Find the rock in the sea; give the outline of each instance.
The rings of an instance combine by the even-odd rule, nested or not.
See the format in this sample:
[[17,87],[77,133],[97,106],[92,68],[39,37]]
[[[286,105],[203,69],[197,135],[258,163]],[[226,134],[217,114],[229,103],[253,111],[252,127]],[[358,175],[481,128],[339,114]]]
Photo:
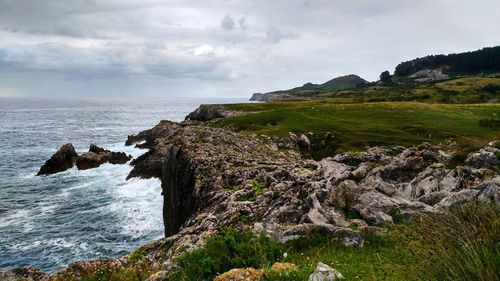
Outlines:
[[219,275],[215,277],[214,281],[259,281],[263,279],[263,274],[262,270],[258,269],[250,268],[239,268],[235,269],[232,269],[229,271]]
[[72,144],[70,143],[64,145],[48,160],[45,163],[40,169],[37,175],[45,175],[52,174],[64,171],[73,167],[76,159],[78,156]]
[[343,279],[343,275],[337,270],[323,263],[319,262],[314,272],[309,276],[308,281],[330,281],[332,280]]
[[83,170],[88,169],[95,168],[99,166],[104,163],[119,164],[124,164],[129,161],[132,157],[122,152],[114,152],[101,148],[94,144],[91,143],[89,151],[76,158],[76,165],[79,170]]

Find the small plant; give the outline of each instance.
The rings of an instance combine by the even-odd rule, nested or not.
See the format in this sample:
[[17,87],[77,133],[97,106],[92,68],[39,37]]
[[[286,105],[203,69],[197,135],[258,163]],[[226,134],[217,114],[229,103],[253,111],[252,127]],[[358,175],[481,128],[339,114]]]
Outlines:
[[266,187],[265,184],[255,179],[251,181],[252,189],[252,191],[255,196],[256,197],[263,194]]
[[143,253],[140,251],[136,251],[129,255],[128,258],[129,263],[138,262],[143,261],[144,259],[144,253]]

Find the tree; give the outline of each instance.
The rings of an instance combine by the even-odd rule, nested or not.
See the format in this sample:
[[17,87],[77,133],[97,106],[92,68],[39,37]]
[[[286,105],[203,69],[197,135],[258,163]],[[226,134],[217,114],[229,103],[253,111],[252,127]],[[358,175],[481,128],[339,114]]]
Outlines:
[[389,71],[385,70],[387,71],[382,72],[380,75],[380,81],[384,83],[385,84],[391,83],[392,81],[391,75],[390,75]]

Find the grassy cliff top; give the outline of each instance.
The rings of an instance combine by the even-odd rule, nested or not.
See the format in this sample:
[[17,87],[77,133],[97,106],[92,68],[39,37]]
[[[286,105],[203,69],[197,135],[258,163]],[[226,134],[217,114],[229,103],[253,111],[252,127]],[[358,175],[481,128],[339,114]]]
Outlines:
[[317,140],[326,135],[333,136],[328,145],[330,152],[335,149],[352,150],[362,149],[366,146],[374,146],[415,145],[423,142],[440,143],[453,137],[460,143],[479,143],[500,138],[500,79],[496,76],[484,77],[473,76],[420,84],[395,84],[383,86],[375,86],[315,94],[313,100],[293,101],[278,101],[263,103],[252,103],[221,105],[229,110],[244,112],[243,114],[210,122],[212,126],[227,128],[240,132],[271,136],[286,136],[291,132],[298,134],[304,133]]
[[245,114],[212,121],[211,126],[227,128],[240,132],[271,136],[286,136],[291,132],[298,134],[303,133],[312,133],[313,138],[323,136],[327,134],[332,135],[331,147],[346,150],[356,150],[361,149],[368,145],[392,146],[397,145],[412,145],[424,142],[439,143],[451,138],[461,141],[487,141],[500,138],[500,104],[444,104],[409,102],[381,102],[340,104],[334,99],[326,99],[310,101],[285,101],[262,103],[235,104],[223,105],[226,109],[245,112]]

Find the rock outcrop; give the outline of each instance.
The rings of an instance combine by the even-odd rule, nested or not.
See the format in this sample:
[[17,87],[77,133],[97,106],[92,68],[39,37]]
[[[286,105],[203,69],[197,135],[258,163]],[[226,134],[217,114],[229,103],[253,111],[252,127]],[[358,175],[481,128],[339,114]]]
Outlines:
[[432,69],[424,69],[416,72],[409,76],[408,77],[408,78],[413,79],[417,82],[425,82],[432,81],[449,79],[448,75],[443,73],[443,71],[447,68],[445,67],[438,67],[440,68]]
[[101,148],[94,144],[91,144],[88,152],[87,152],[76,158],[76,165],[79,170],[84,170],[98,167],[104,163],[119,164],[124,164],[129,161],[132,157],[122,152],[114,152]]
[[69,143],[64,145],[48,160],[45,163],[40,169],[37,175],[45,175],[52,174],[64,171],[73,167],[78,156],[72,144]]
[[200,105],[199,107],[185,117],[186,120],[203,121],[208,121],[219,118],[229,117],[234,115],[238,113],[226,109],[223,107],[219,105]]

